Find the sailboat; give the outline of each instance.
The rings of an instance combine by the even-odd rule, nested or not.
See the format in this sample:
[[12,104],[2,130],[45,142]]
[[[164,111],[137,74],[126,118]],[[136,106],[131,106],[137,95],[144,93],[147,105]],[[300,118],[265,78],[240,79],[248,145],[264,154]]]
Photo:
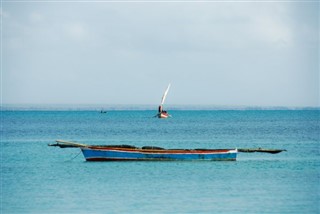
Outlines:
[[159,105],[157,117],[160,118],[168,118],[170,115],[166,112],[168,111],[163,110],[163,105],[166,98],[168,92],[170,88],[170,84],[169,84],[162,97],[161,104]]

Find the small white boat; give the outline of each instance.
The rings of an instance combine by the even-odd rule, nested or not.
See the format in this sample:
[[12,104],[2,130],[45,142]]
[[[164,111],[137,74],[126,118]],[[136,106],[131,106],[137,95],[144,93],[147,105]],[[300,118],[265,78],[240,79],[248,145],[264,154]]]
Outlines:
[[166,98],[168,92],[170,88],[170,83],[165,91],[158,109],[158,114],[156,115],[158,118],[162,118],[164,119],[169,117],[170,116],[167,111],[163,110],[163,105]]

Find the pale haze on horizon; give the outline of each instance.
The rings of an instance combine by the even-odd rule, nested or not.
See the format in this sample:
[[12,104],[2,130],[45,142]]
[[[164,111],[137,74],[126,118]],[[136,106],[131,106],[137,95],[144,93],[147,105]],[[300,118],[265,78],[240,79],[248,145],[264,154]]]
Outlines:
[[301,2],[138,2],[17,2],[3,1],[1,15],[2,23],[2,57],[1,74],[2,104],[120,104],[124,105],[135,104],[148,105],[159,104],[163,93],[169,83],[172,83],[165,104],[177,105],[262,106],[319,107],[319,1]]

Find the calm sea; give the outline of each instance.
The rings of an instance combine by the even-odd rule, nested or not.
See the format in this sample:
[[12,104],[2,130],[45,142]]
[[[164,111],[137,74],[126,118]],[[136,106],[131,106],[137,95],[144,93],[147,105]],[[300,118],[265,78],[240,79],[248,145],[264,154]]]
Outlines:
[[[320,213],[320,127],[319,110],[298,111],[248,111],[170,111],[173,117],[166,120],[154,119],[155,111],[114,111],[105,114],[95,111],[1,111],[1,214],[16,213],[196,213]],[[240,153],[236,162],[185,162],[181,161],[163,162],[86,162],[78,149],[63,149],[46,146],[57,139],[61,139],[90,144],[131,144],[137,146],[158,146],[168,148],[250,148],[259,147],[285,149],[288,151],[277,154],[251,153]]]

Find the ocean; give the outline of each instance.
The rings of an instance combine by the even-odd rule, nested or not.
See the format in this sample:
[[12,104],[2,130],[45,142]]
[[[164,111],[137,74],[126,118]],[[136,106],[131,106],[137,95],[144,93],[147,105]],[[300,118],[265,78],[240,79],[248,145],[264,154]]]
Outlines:
[[[320,110],[176,110],[168,112],[173,116],[168,119],[158,119],[153,117],[157,111],[147,110],[109,110],[105,115],[97,111],[82,110],[78,111],[24,111],[1,111],[1,214],[34,213],[148,213],[320,213]],[[90,144],[126,144],[138,146],[157,146],[167,148],[274,148],[288,150],[277,154],[255,153],[239,153],[236,161],[183,161],[149,162],[87,162],[78,148],[68,148],[48,147],[58,139]]]

